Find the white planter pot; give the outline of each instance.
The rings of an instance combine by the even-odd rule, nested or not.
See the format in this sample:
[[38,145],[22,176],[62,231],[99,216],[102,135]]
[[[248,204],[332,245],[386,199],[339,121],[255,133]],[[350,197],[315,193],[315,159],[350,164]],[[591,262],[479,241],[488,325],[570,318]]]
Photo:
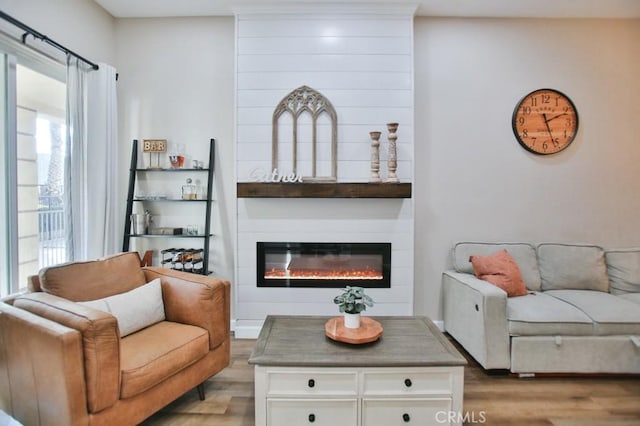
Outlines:
[[347,328],[355,329],[360,327],[360,319],[361,313],[355,314],[344,313],[344,326]]

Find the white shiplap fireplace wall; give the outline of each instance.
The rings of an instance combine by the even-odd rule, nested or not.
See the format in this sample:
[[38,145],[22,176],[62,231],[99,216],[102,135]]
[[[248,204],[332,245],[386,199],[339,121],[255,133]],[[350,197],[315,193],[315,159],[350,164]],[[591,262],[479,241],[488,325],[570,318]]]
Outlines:
[[[236,12],[236,102],[237,182],[247,182],[253,169],[271,170],[272,113],[279,101],[294,89],[306,85],[318,91],[331,101],[338,116],[338,182],[367,182],[370,174],[370,131],[381,130],[381,175],[386,176],[387,122],[398,122],[398,174],[402,182],[413,182],[413,139],[414,129],[413,90],[413,7],[367,5],[345,8],[333,2],[330,6],[302,5],[284,10],[255,3],[256,7],[247,7]],[[337,307],[331,302],[338,289],[280,288],[256,288],[256,241],[305,242],[392,242],[391,288],[369,290],[377,304],[365,314],[374,315],[409,315],[413,313],[413,244],[414,210],[413,199],[351,199],[237,198],[237,266],[234,313],[236,337],[255,338],[266,315],[337,315]]]

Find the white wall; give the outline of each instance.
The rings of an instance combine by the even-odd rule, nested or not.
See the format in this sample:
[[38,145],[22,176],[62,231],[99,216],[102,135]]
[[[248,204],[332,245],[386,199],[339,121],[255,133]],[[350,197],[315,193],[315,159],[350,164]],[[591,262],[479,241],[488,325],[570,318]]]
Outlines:
[[[114,18],[93,1],[81,0],[0,0],[0,10],[21,21],[32,28],[93,62],[105,62],[113,65],[115,60],[114,28],[115,24]],[[56,57],[61,57],[59,51],[29,37],[28,44],[45,50]],[[1,23],[0,28],[14,29]],[[22,31],[16,33],[21,35]]]
[[[415,23],[416,127],[416,255],[415,259],[416,313],[441,318],[440,297],[440,275],[449,263],[448,254],[456,241],[548,241],[593,243],[608,247],[640,246],[640,119],[640,22],[636,20],[563,20],[439,19],[418,18]],[[518,100],[532,90],[546,87],[556,88],[569,96],[577,106],[580,122],[579,132],[572,145],[561,153],[548,157],[532,155],[520,147],[511,131],[511,115]]]
[[[235,179],[233,131],[234,81],[234,22],[232,17],[217,18],[127,19],[118,19],[116,27],[116,44],[118,72],[119,129],[122,199],[126,199],[127,183],[132,139],[168,139],[169,143],[184,143],[188,156],[206,161],[210,138],[215,138],[217,144],[214,183],[214,200],[212,218],[212,239],[210,255],[210,268],[217,276],[233,281],[234,268],[235,210]],[[203,224],[203,208],[198,211],[184,209],[184,204],[174,205],[152,205],[151,210],[162,217],[168,214],[178,217],[186,213],[192,217],[181,222],[184,226],[192,222]],[[158,190],[179,191],[183,181],[176,180]],[[185,240],[171,240],[184,248]],[[164,241],[160,248],[168,248],[169,241]],[[203,206],[187,206],[196,209]]]

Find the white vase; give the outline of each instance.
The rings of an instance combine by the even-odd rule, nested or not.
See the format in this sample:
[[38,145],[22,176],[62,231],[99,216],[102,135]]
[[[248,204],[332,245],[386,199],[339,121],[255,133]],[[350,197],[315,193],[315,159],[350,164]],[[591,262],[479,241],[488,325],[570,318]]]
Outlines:
[[360,313],[354,314],[344,313],[344,324],[345,328],[356,329],[360,327]]

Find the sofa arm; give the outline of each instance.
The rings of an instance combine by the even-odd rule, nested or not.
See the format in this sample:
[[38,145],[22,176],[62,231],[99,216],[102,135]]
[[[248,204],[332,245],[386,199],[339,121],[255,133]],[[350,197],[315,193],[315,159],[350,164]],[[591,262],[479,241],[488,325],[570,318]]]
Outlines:
[[470,274],[447,271],[443,273],[443,309],[445,330],[450,334],[486,369],[510,369],[510,343],[506,313],[507,294],[501,289]]
[[0,302],[0,384],[0,407],[24,424],[53,425],[88,425],[87,405],[83,365],[82,338],[80,332],[5,303]]
[[156,267],[143,267],[147,281],[160,278],[162,285],[163,298],[166,320],[197,326],[207,330],[210,338],[210,349],[214,349],[230,339],[230,282],[211,277]]
[[95,413],[113,405],[119,400],[120,362],[119,332],[116,319],[111,314],[87,307],[57,296],[41,292],[34,292],[20,296],[13,300],[14,306],[72,329],[79,331],[82,338],[84,373],[86,381],[86,389],[87,407],[91,413]]

